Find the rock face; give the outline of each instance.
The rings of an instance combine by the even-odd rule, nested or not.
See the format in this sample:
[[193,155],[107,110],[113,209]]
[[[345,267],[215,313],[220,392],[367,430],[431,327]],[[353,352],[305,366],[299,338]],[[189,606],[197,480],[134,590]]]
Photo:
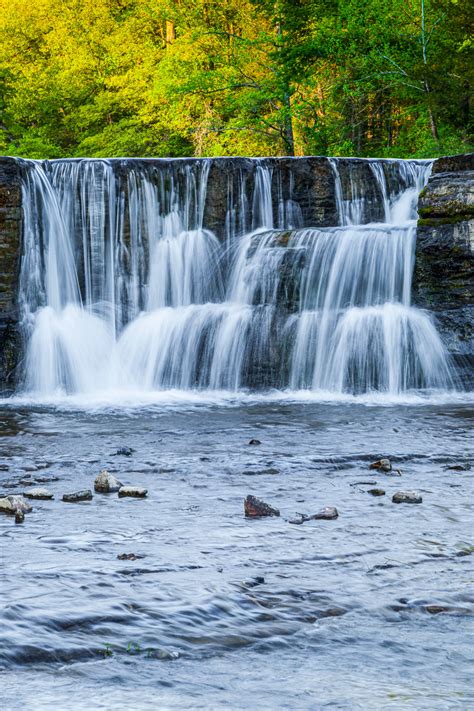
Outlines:
[[21,186],[19,164],[12,158],[0,158],[0,165],[0,395],[13,391],[16,382],[21,354],[21,338],[18,323],[19,316],[18,312],[17,297],[20,257],[21,233]]
[[469,377],[474,359],[474,154],[440,158],[434,162],[432,174],[427,185],[420,195],[418,210],[420,216],[417,233],[416,261],[413,285],[413,300],[416,305],[428,309],[434,313],[436,324],[442,338],[458,367],[460,376],[468,387],[472,386]]

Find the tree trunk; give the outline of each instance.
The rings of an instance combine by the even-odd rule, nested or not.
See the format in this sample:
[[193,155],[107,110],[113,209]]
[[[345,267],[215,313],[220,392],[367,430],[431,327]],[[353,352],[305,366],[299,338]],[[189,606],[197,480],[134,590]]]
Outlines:
[[433,139],[439,144],[439,136],[435,119],[430,103],[430,88],[427,80],[424,80],[424,86],[428,101],[428,112],[430,124],[430,127]]
[[174,42],[176,38],[176,34],[174,22],[172,21],[166,20],[166,44],[170,44]]
[[286,149],[286,154],[290,156],[295,156],[294,134],[291,111],[291,106],[289,93],[285,92],[284,99],[285,112],[283,137]]

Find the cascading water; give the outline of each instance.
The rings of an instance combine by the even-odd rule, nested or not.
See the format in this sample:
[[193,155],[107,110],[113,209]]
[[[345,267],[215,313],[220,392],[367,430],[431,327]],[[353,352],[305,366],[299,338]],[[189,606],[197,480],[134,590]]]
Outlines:
[[[116,390],[151,391],[176,388],[226,390],[275,388],[357,394],[376,390],[394,395],[413,389],[446,389],[454,386],[444,348],[428,315],[409,305],[415,246],[416,199],[428,176],[431,164],[413,161],[329,161],[333,176],[338,225],[333,227],[305,227],[301,206],[292,196],[292,175],[285,196],[275,163],[254,159],[251,172],[225,188],[226,210],[220,237],[205,223],[211,160],[149,162],[137,161],[76,160],[44,162],[22,161],[24,221],[24,241],[19,298],[28,345],[24,389],[45,397],[58,393],[93,393]],[[356,170],[367,169],[370,180],[362,182]]]

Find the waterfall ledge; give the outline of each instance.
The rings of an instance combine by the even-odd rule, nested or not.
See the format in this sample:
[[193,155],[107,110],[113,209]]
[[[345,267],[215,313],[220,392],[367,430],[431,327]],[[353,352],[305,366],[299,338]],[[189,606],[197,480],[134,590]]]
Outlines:
[[[71,186],[69,197],[62,196],[62,209],[69,213],[65,236],[73,231],[109,234],[107,239],[84,244],[60,237],[53,219],[48,226],[48,236],[25,234],[32,221],[21,193],[32,162],[0,157],[0,392],[11,393],[22,378],[25,367],[25,301],[38,299],[38,304],[82,299],[103,307],[107,300],[113,304],[113,328],[123,328],[143,310],[150,312],[154,298],[158,306],[167,306],[169,298],[179,307],[187,329],[199,324],[208,339],[195,339],[203,355],[211,348],[225,347],[227,360],[217,363],[216,357],[204,378],[197,360],[186,375],[163,362],[161,383],[182,386],[241,386],[243,382],[228,377],[229,369],[246,367],[250,374],[243,386],[286,387],[320,387],[321,377],[311,374],[313,366],[290,355],[291,368],[300,367],[300,376],[285,372],[286,347],[296,339],[311,349],[319,325],[312,324],[319,307],[328,310],[328,303],[305,298],[304,274],[312,271],[302,230],[312,227],[314,240],[324,241],[324,228],[337,236],[345,226],[390,222],[387,210],[399,193],[408,194],[415,184],[403,161],[307,157],[258,159],[232,158],[161,160],[148,159],[78,160],[37,162],[56,190],[61,190],[60,176],[67,173]],[[474,362],[472,254],[474,241],[472,224],[473,156],[455,156],[434,160],[432,176],[421,195],[413,295],[415,305],[434,312],[441,338],[466,382],[466,364]],[[405,340],[410,328],[417,338],[416,316],[384,309],[379,296],[360,304],[376,309],[360,312],[358,298],[342,290],[334,305],[348,309],[336,348],[344,346],[338,362],[357,379],[363,370],[369,387],[377,387],[383,375],[367,365],[361,344],[350,346],[351,328],[362,329],[367,318],[379,335],[393,319]],[[218,248],[225,255],[234,238],[251,235],[246,258],[251,263],[244,280],[252,279],[251,270],[266,269],[265,284],[253,289],[232,287],[229,292],[240,306],[229,305],[219,279],[206,285],[205,270],[213,271]],[[44,268],[44,240],[54,240],[61,264],[76,261],[75,276],[68,285],[44,284],[36,271]],[[157,267],[163,289],[154,290],[144,283],[162,256],[181,263],[178,293],[169,296],[177,284]],[[405,276],[392,294],[391,287],[378,283],[375,290],[409,306],[410,268],[409,248],[403,260]],[[174,242],[172,255],[160,242],[153,249],[146,235],[152,227],[165,236],[167,231],[196,235],[192,245],[189,239]],[[122,275],[113,286],[106,274],[98,290],[98,263],[119,258]],[[149,186],[154,183],[165,207],[160,215],[148,215],[146,227],[139,212],[147,209]],[[231,343],[236,327],[241,341],[247,338],[251,330],[268,334],[265,338],[250,336],[256,343],[243,356]],[[152,323],[170,332],[169,353],[176,349],[174,313],[169,321],[166,310]],[[185,266],[194,263],[191,250],[200,249],[203,291],[195,289],[196,277]],[[385,371],[393,371],[392,356],[400,368],[405,356],[386,340]],[[262,240],[266,249],[264,262],[254,259]],[[68,204],[74,194],[83,196],[81,209]],[[322,371],[331,354],[318,348]],[[321,323],[331,337],[334,324],[326,316]],[[45,317],[60,330],[65,323],[45,313]],[[118,252],[107,252],[107,241],[117,240]],[[29,283],[20,284],[20,262]],[[152,341],[148,346],[158,359],[160,349]],[[328,379],[343,388],[336,372]],[[373,252],[362,249],[362,258],[371,260]],[[104,189],[115,201],[103,202]],[[392,382],[406,384],[403,374]],[[102,328],[91,312],[92,325]],[[31,255],[31,245],[43,255]],[[211,309],[203,309],[205,302],[214,302]],[[180,216],[173,212],[179,201]],[[267,228],[266,237],[257,230]]]

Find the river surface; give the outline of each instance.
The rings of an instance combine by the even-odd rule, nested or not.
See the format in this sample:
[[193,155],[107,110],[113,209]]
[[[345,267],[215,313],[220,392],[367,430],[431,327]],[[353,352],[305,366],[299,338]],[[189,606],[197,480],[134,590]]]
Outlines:
[[[45,484],[55,495],[54,501],[35,501],[22,526],[0,513],[1,565],[0,673],[3,708],[37,710],[276,709],[473,709],[473,469],[447,469],[473,461],[473,447],[469,437],[474,405],[464,400],[384,406],[375,402],[305,402],[268,398],[189,401],[185,403],[176,398],[138,408],[86,408],[79,403],[42,406],[17,400],[0,404],[0,490],[21,494],[28,480],[55,479]],[[144,485],[149,493],[145,501],[95,494],[91,503],[63,504],[61,494],[93,486],[93,479],[104,466],[125,483]],[[252,493],[280,509],[280,518],[244,519],[243,498]],[[324,506],[337,506],[338,520],[288,524],[297,512],[313,514]],[[421,505],[395,505],[391,500],[394,491],[415,489],[424,497]],[[402,477],[370,472],[368,463],[388,455]],[[366,491],[374,485],[355,482],[377,482],[387,495],[375,498]],[[134,448],[131,457],[114,454],[123,446]],[[123,553],[136,555],[136,560],[119,560]],[[251,438],[261,439],[261,445],[248,445]]]

